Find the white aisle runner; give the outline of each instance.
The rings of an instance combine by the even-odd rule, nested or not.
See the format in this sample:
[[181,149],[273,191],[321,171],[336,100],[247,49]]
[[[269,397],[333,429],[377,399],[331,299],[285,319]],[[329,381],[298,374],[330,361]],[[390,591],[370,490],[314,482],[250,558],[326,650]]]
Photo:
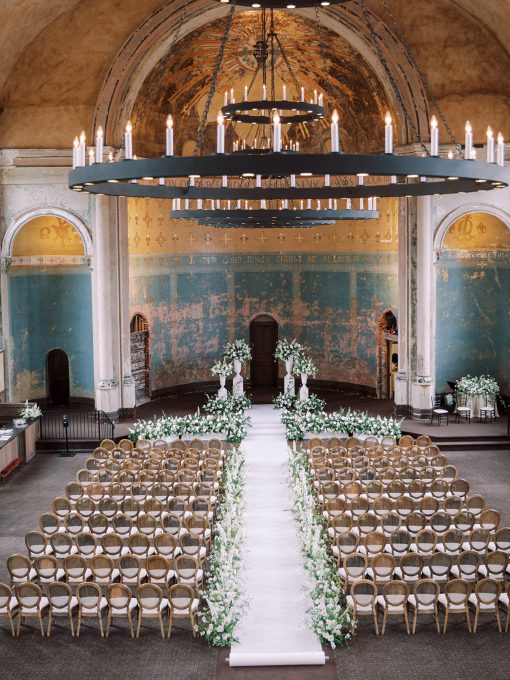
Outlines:
[[231,647],[229,666],[298,665],[325,664],[325,656],[318,640],[306,622],[306,612],[310,603],[304,588],[304,569],[293,518],[289,511],[291,506],[290,493],[287,482],[288,454],[285,432],[278,414],[270,405],[257,405],[250,412],[252,427],[242,447],[246,454],[245,519],[245,541],[246,551],[244,559],[248,608],[240,622],[236,634],[240,641]]

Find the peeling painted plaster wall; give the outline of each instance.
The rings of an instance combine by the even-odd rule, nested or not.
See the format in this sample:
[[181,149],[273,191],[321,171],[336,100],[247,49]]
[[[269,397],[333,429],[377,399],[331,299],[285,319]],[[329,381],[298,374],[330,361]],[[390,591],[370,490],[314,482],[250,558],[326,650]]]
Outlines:
[[12,267],[8,275],[8,286],[10,306],[9,318],[11,353],[12,360],[9,367],[12,383],[11,401],[47,397],[46,355],[51,349],[60,348],[68,354],[70,369],[70,393],[72,397],[94,397],[93,373],[91,279],[88,266],[75,267]]
[[151,386],[153,392],[174,385],[210,380],[210,367],[227,341],[240,337],[249,339],[249,322],[258,314],[271,314],[278,321],[280,337],[295,337],[309,346],[322,378],[372,387],[376,385],[377,323],[384,310],[390,308],[397,312],[397,253],[360,253],[285,253],[258,253],[199,255],[130,255],[130,294],[132,314],[141,312],[149,322]]
[[510,251],[458,251],[443,252],[437,267],[437,335],[436,358],[436,383],[438,391],[447,389],[447,380],[451,381],[467,375],[491,374],[497,379],[503,393],[510,394],[510,377],[508,369],[510,358],[510,322],[509,311],[510,289]]

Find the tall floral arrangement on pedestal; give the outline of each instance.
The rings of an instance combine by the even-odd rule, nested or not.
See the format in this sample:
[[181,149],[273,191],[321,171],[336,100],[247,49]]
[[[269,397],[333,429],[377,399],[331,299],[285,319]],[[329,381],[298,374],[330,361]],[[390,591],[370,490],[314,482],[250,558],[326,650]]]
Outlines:
[[247,605],[242,578],[242,559],[244,547],[243,515],[244,503],[244,454],[239,450],[233,450],[225,462],[222,480],[223,494],[219,504],[215,526],[215,536],[209,558],[210,568],[203,596],[205,606],[199,615],[198,631],[211,646],[230,646],[235,640],[235,630],[241,616]]
[[290,341],[286,339],[278,340],[276,347],[274,355],[275,359],[285,361],[291,358],[297,359],[296,358],[301,355],[305,352],[305,347],[299,343],[295,339]]
[[237,360],[243,362],[249,361],[252,355],[250,346],[244,339],[240,339],[227,344],[224,349],[224,354],[225,358],[231,361]]
[[233,370],[233,364],[224,358],[222,358],[215,363],[211,368],[211,374],[218,377],[227,378],[232,374]]
[[294,363],[294,373],[299,374],[303,374],[314,377],[317,375],[317,368],[311,358],[303,354],[297,357]]
[[308,613],[310,626],[321,642],[328,644],[333,648],[351,639],[354,625],[346,601],[344,591],[338,576],[335,562],[331,553],[322,515],[317,510],[315,494],[306,452],[290,453],[289,463],[292,504],[292,514],[297,524],[304,564],[308,579],[311,604]]

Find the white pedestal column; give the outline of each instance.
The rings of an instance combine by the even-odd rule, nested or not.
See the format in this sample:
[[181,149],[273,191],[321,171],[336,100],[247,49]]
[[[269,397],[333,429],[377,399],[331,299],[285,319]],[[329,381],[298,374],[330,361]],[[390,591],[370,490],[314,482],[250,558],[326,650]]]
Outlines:
[[431,372],[432,359],[431,352],[433,346],[432,313],[431,296],[432,292],[433,246],[432,201],[431,197],[418,197],[417,202],[417,231],[416,312],[416,357],[415,378],[412,383],[411,394],[412,419],[422,419],[430,417],[431,401],[435,388]]
[[131,368],[130,306],[129,291],[129,261],[128,238],[128,211],[126,198],[118,198],[118,226],[119,300],[120,342],[122,375],[121,392],[121,407],[123,411],[134,411],[136,403],[136,388]]
[[409,411],[410,400],[409,387],[409,319],[410,310],[409,306],[410,294],[410,262],[409,213],[406,199],[397,199],[399,203],[398,218],[398,371],[395,376],[394,389],[394,398],[396,415],[407,415]]

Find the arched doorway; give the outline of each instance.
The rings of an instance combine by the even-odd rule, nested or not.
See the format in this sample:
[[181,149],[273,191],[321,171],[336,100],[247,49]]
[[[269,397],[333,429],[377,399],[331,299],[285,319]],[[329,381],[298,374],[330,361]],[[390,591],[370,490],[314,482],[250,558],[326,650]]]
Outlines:
[[275,319],[268,315],[259,315],[250,323],[250,341],[252,345],[252,357],[250,370],[251,382],[252,387],[276,387],[278,375],[278,365],[274,358],[274,354],[278,337],[278,325]]
[[135,314],[132,319],[130,327],[131,367],[135,385],[136,404],[148,400],[150,396],[150,366],[149,343],[149,329],[147,321],[141,314]]
[[69,362],[67,354],[62,349],[53,349],[47,354],[47,360],[48,397],[51,405],[69,405],[70,390],[69,369]]
[[397,320],[394,314],[391,310],[387,310],[380,317],[377,330],[378,336],[377,375],[377,397],[383,399],[389,399],[394,397],[394,377],[398,368],[398,329]]

